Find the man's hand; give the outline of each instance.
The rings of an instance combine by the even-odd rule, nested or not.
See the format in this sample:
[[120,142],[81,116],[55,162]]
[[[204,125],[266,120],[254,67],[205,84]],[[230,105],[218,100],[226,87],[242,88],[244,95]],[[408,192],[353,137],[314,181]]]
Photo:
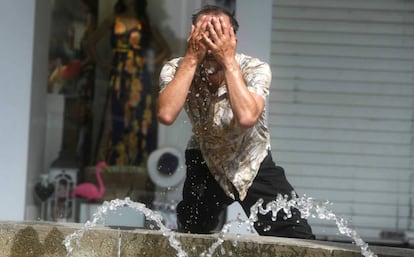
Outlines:
[[202,34],[204,42],[211,53],[220,64],[225,67],[228,62],[232,62],[236,53],[237,39],[235,35],[232,27],[223,20],[223,17],[211,17],[209,21],[207,21],[207,33]]
[[187,39],[187,50],[186,55],[196,59],[198,64],[199,63],[203,60],[205,55],[206,55],[207,49],[206,45],[202,42],[203,37],[203,33],[205,32],[208,25],[207,18],[208,20],[207,16],[202,16],[197,22],[195,25],[192,25],[191,30]]

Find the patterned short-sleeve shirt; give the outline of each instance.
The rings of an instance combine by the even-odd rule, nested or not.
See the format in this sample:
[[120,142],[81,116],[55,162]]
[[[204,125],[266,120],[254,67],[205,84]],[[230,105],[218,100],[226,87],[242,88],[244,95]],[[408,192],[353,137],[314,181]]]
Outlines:
[[[270,138],[266,118],[266,107],[255,126],[245,130],[239,126],[235,118],[228,98],[226,85],[222,84],[214,94],[207,89],[206,80],[200,76],[200,72],[197,70],[189,90],[184,108],[192,125],[193,134],[186,149],[200,149],[209,169],[228,196],[235,199],[233,187],[238,191],[239,197],[243,201],[257,173],[261,163],[270,149]],[[236,54],[236,59],[239,64],[242,73],[248,90],[261,96],[266,99],[269,93],[269,88],[271,81],[271,71],[268,64],[255,58],[242,54]],[[182,56],[171,60],[163,66],[160,76],[160,90],[164,89],[173,78],[182,60]]]

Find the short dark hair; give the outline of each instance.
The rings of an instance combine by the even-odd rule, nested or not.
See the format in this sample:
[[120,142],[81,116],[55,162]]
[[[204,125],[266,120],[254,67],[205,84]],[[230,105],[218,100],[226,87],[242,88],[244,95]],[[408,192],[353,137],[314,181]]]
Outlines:
[[235,34],[238,31],[239,25],[233,13],[231,13],[226,9],[219,6],[211,5],[205,5],[198,11],[192,15],[192,24],[195,25],[199,17],[205,14],[224,14],[229,17],[232,26]]

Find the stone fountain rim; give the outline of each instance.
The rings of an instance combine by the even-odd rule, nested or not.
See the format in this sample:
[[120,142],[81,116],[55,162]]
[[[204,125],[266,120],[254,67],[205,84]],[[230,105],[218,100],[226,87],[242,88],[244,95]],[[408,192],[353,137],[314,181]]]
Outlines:
[[[335,242],[290,238],[263,236],[255,234],[250,235],[226,234],[224,238],[225,241],[235,241],[238,243],[252,243],[264,245],[272,245],[292,247],[322,248],[331,252],[340,251],[345,251],[357,253],[360,253],[360,249],[353,243]],[[83,228],[85,224],[81,223],[56,222],[44,221],[0,221],[0,230],[5,229],[13,229],[30,226],[34,228],[38,227],[39,228],[46,226],[66,230],[69,234]],[[140,228],[110,227],[100,224],[99,224],[90,229],[109,233],[117,230],[123,233],[162,236],[162,232],[158,230],[153,230]],[[407,248],[380,246],[370,245],[369,248],[376,253],[381,253],[381,256],[414,256],[414,249]],[[219,233],[211,234],[191,234],[174,232],[176,237],[185,239],[190,237],[202,240],[208,240],[215,241],[219,237]]]
[[[262,236],[256,234],[248,235],[233,234],[229,233],[224,236],[224,241],[236,241],[239,243],[244,243],[253,242],[259,244],[270,244],[290,246],[297,246],[299,245],[311,248],[318,248],[322,246],[331,250],[345,250],[350,251],[350,250],[359,252],[358,248],[352,244],[310,240],[293,238]],[[57,222],[43,221],[0,221],[0,228],[8,227],[11,228],[18,226],[24,226],[41,227],[46,226],[76,230],[84,228],[84,223]],[[115,230],[119,230],[123,233],[134,233],[152,235],[162,235],[162,232],[158,230],[153,230],[140,228],[118,227],[106,226],[101,224],[97,224],[91,230],[107,231],[110,232]],[[215,240],[219,237],[219,233],[207,234],[194,234],[174,232],[177,238],[181,238],[190,237],[194,238]]]

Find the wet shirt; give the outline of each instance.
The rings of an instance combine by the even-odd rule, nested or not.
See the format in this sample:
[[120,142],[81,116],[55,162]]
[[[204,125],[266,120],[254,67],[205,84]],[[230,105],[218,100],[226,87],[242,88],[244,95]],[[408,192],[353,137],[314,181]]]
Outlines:
[[[244,199],[257,173],[261,163],[270,149],[270,137],[266,120],[266,107],[255,125],[248,129],[241,128],[235,118],[230,104],[225,83],[221,84],[216,92],[212,93],[208,90],[206,78],[202,76],[199,68],[196,72],[189,90],[184,108],[192,125],[193,134],[186,149],[200,149],[210,171],[228,196],[235,199],[234,188],[238,191],[240,200]],[[257,59],[243,54],[235,54],[248,89],[248,90],[265,98],[268,96],[271,79],[271,72],[268,64]],[[183,58],[179,57],[171,60],[163,66],[160,76],[160,87],[162,91],[173,78]]]

